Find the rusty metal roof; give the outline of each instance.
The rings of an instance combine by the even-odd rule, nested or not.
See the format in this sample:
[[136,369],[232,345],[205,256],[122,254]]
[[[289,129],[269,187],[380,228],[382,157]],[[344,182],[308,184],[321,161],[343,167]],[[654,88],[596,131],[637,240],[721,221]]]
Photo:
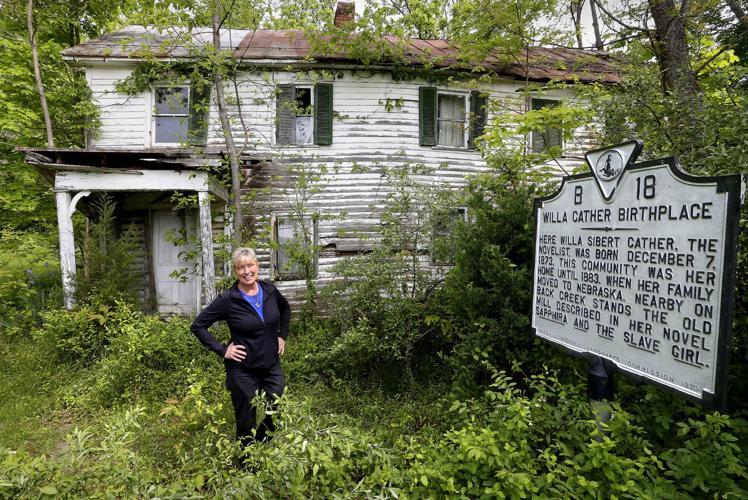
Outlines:
[[[419,67],[486,72],[509,77],[539,81],[549,80],[616,83],[621,80],[614,57],[604,52],[567,48],[532,47],[515,52],[495,51],[478,64],[465,58],[459,48],[447,40],[402,39],[394,36],[385,36],[378,40],[382,54],[375,64],[385,66],[397,64]],[[321,44],[312,44],[303,31],[243,30],[221,30],[221,42],[224,49],[233,50],[236,57],[244,61],[268,61],[311,62],[334,64],[362,64],[362,59],[344,48],[346,44],[333,42],[329,35],[320,35]],[[189,57],[190,49],[185,42],[185,32],[178,30],[163,32],[140,26],[132,26],[65,50],[63,54],[67,59],[90,58],[126,59],[139,57],[148,52],[157,57]],[[191,42],[198,46],[213,43],[210,28],[192,31]]]

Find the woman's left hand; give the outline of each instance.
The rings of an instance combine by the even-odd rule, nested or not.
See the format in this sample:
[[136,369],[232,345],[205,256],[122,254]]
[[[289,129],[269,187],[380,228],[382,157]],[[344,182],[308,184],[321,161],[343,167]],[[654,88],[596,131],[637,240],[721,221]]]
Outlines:
[[278,353],[281,357],[284,353],[285,349],[285,341],[283,338],[279,337],[278,338]]

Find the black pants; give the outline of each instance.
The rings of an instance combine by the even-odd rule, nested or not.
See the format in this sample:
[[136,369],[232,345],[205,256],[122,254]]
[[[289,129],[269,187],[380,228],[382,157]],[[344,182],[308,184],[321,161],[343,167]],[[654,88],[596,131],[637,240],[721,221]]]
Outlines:
[[[276,397],[282,395],[285,385],[283,374],[279,363],[265,370],[249,370],[236,363],[226,363],[226,387],[230,392],[235,414],[237,438],[245,447],[255,441],[265,441],[269,439],[268,432],[272,433],[275,429],[271,414],[267,414],[257,428],[257,409],[252,400],[259,394],[264,391],[271,410],[275,409],[273,404]],[[256,433],[252,432],[256,429]]]

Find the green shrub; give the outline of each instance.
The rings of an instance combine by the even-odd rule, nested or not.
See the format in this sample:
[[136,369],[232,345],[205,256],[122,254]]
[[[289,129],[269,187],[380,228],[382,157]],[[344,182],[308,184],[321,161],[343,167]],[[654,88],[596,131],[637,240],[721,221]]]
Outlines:
[[164,398],[171,395],[176,388],[186,385],[184,375],[187,369],[194,363],[216,362],[215,355],[205,351],[197,342],[189,331],[190,322],[186,318],[172,317],[165,321],[158,317],[129,310],[115,319],[108,329],[112,334],[106,357],[102,359],[92,374],[94,378],[92,385],[86,392],[91,403],[108,405],[122,401],[130,401],[137,397],[144,395],[153,398]]
[[22,233],[4,229],[0,233],[0,330],[9,337],[26,334],[39,321],[41,312],[47,308],[58,306],[61,302],[61,292],[59,266],[54,244],[44,237],[31,233]]
[[533,199],[543,194],[542,185],[530,181],[536,180],[528,158],[521,152],[499,149],[487,158],[493,170],[475,177],[467,187],[465,197],[470,220],[457,226],[454,239],[455,265],[448,273],[440,300],[445,306],[441,314],[451,321],[456,332],[451,364],[461,385],[471,387],[476,381],[487,381],[487,374],[481,364],[486,359],[494,366],[509,369],[514,363],[526,360],[533,346],[533,339],[530,333],[530,307],[532,296],[532,272],[534,249],[534,222]]
[[138,290],[141,283],[141,274],[133,269],[137,253],[137,241],[138,234],[132,225],[120,234],[118,231],[116,215],[116,203],[110,195],[104,194],[93,199],[92,204],[96,214],[96,220],[78,232],[83,232],[78,237],[82,243],[82,257],[76,277],[76,294],[79,302],[97,305],[113,305],[116,301],[138,303]]
[[412,387],[415,381],[414,370],[422,358],[435,358],[443,344],[445,330],[425,321],[433,309],[434,292],[440,285],[444,269],[429,265],[429,245],[442,211],[438,209],[448,202],[439,187],[420,183],[415,178],[432,172],[422,165],[406,165],[384,171],[391,191],[387,194],[377,241],[369,253],[344,260],[333,268],[337,280],[325,288],[322,295],[328,312],[327,325],[332,331],[330,344],[318,346],[322,348],[316,357],[320,365],[339,376],[364,378],[377,374],[387,373],[394,386]]
[[[32,336],[43,346],[46,353],[53,356],[56,361],[86,365],[92,364],[103,356],[111,341],[112,333],[110,326],[115,317],[123,313],[104,305],[97,307],[84,305],[73,311],[69,311],[62,309],[53,309],[42,313],[42,324],[32,332]],[[128,306],[119,305],[129,312]]]

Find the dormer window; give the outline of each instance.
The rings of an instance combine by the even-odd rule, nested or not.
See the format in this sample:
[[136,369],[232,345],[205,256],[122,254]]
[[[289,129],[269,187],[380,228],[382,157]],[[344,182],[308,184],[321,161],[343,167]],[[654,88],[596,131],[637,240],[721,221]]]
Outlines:
[[153,143],[160,145],[177,145],[186,143],[188,139],[190,103],[190,86],[161,86],[154,88],[153,131]]

